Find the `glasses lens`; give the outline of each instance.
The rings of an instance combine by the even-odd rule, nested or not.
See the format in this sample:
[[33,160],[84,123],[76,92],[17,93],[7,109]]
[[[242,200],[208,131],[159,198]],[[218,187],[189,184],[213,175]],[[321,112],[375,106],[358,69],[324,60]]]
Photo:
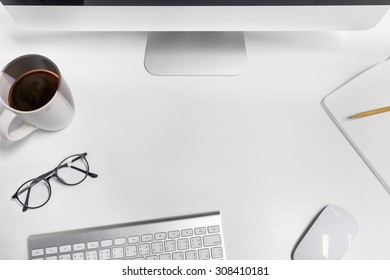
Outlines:
[[[34,179],[27,182],[22,185],[18,192],[18,197],[21,203],[31,208],[35,208],[39,207],[43,205],[47,202],[50,197],[50,187],[46,181],[45,180],[35,181]],[[28,199],[27,201],[27,197],[28,195]]]
[[57,175],[60,180],[64,183],[70,185],[75,185],[83,181],[86,177],[89,171],[88,164],[84,156],[75,155],[77,156],[72,156],[68,158],[61,162],[57,169]]

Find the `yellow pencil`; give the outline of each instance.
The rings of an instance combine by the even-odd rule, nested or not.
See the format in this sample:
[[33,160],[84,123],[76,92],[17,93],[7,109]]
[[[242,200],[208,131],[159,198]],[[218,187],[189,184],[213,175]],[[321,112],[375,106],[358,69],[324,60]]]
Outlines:
[[356,114],[349,117],[350,118],[354,118],[352,119],[359,118],[369,116],[386,112],[389,112],[390,110],[390,106],[385,107],[381,108],[380,108],[367,111]]

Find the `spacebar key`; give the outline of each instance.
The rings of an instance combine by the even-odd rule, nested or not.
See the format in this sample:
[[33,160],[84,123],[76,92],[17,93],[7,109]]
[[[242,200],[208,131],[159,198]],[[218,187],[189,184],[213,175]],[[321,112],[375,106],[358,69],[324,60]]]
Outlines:
[[203,239],[204,246],[207,247],[212,246],[221,245],[221,238],[220,234],[216,234],[214,235],[204,236]]

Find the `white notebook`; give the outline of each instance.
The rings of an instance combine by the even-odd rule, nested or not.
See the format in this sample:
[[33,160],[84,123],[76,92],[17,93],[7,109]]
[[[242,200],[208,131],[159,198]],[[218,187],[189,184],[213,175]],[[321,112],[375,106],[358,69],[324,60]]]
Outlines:
[[324,98],[322,101],[323,106],[331,118],[346,138],[358,153],[385,188],[390,194],[390,112],[383,113],[357,119],[350,119],[348,117],[361,112],[384,107],[390,106],[390,59],[388,61],[378,64],[364,72]]

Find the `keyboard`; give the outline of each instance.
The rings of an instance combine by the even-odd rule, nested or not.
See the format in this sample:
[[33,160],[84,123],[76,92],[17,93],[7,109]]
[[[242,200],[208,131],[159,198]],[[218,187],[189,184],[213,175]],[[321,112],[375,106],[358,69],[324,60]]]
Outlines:
[[120,259],[143,260],[204,260],[225,259],[225,253],[221,222],[220,213],[216,212],[205,213],[185,216],[144,221],[65,231],[34,235],[28,236],[28,258],[34,260],[103,260]]

